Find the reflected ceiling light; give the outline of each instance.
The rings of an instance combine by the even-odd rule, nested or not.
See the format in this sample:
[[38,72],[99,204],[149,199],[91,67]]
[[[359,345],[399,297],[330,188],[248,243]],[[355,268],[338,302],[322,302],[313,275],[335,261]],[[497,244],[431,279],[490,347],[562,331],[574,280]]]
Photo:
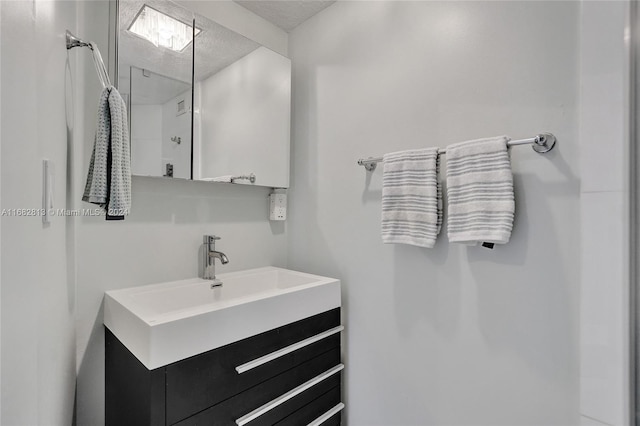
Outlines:
[[[191,43],[194,35],[191,26],[152,8],[145,4],[139,12],[127,30],[149,41],[158,47],[162,47],[170,49],[174,51],[181,51]],[[195,35],[199,34],[201,30],[195,27]]]

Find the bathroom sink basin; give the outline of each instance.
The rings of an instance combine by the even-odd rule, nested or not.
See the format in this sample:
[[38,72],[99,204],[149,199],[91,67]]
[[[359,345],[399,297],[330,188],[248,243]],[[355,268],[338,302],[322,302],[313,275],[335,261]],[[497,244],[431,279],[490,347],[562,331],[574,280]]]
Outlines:
[[223,283],[222,287],[211,288],[211,281],[197,278],[115,290],[106,292],[104,302],[104,324],[149,370],[154,369],[290,323],[340,306],[340,280],[273,267],[261,268],[218,275]]

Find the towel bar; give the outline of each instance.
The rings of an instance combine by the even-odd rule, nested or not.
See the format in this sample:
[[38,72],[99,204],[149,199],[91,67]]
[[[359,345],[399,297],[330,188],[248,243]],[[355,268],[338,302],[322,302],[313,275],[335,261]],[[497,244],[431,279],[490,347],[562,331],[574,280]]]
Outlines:
[[107,70],[99,50],[96,44],[92,42],[86,42],[76,37],[68,29],[66,32],[66,45],[67,51],[76,47],[88,47],[92,51],[94,63],[101,83],[104,88],[110,87],[111,85]]
[[[507,144],[508,146],[527,145],[532,144],[532,148],[535,152],[544,154],[552,150],[557,141],[556,137],[550,133],[541,133],[534,137],[525,139],[515,140],[510,140]],[[366,159],[359,159],[357,162],[358,165],[364,166],[367,171],[374,171],[378,163],[383,161],[383,157],[370,157]],[[437,154],[441,155],[446,154],[446,149],[439,149]]]

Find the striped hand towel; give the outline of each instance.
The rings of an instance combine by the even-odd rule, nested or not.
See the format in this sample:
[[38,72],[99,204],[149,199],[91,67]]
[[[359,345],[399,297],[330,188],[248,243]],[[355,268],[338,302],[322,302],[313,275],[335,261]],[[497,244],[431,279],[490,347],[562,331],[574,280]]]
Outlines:
[[383,188],[382,193],[382,239],[384,243],[407,244],[430,248],[434,246],[436,238],[440,230],[442,221],[442,201],[441,188],[438,179],[438,148],[427,148],[384,154]]
[[447,147],[447,163],[448,237],[450,241],[473,245],[480,243],[506,244],[509,240],[513,224],[515,207],[513,181],[509,155],[507,148],[508,137],[501,136],[458,143]]

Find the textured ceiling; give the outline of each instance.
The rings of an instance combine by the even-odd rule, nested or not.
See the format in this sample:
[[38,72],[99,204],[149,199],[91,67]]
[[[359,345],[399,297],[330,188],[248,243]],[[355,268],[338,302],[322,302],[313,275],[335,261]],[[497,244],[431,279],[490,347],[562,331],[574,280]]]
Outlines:
[[274,1],[268,0],[233,0],[237,3],[256,14],[260,16],[286,31],[289,32],[302,23],[335,2],[335,0],[330,1],[320,0],[278,0]]
[[[187,82],[191,82],[192,62],[192,44],[188,45],[182,52],[176,52],[169,49],[157,47],[148,41],[127,31],[135,17],[144,4],[148,5],[159,11],[186,23],[191,23],[195,17],[197,28],[201,29],[195,40],[196,57],[195,78],[198,81],[215,73],[261,46],[257,43],[244,37],[210,20],[168,1],[149,0],[145,1],[133,0],[119,0],[119,73],[125,80],[128,75],[130,66],[146,69],[158,74],[170,77],[176,80]],[[120,81],[120,84],[129,82]]]

